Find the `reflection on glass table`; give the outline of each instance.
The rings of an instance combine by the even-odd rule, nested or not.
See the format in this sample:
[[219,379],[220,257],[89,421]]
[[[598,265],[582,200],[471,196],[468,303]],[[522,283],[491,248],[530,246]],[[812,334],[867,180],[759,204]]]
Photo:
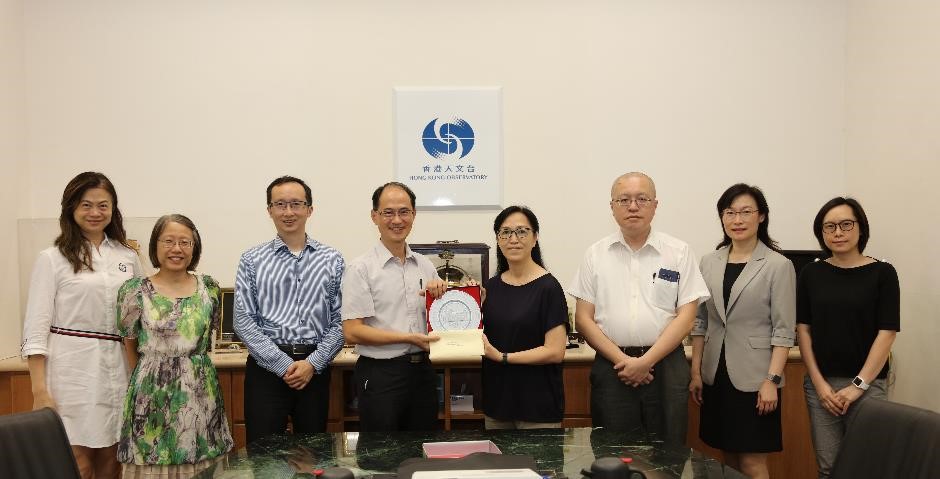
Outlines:
[[608,431],[600,428],[572,428],[504,431],[467,430],[449,431],[377,433],[354,432],[272,436],[261,440],[240,451],[232,452],[212,470],[203,472],[199,478],[277,478],[312,477],[314,470],[329,467],[348,467],[357,478],[393,474],[403,460],[422,456],[422,444],[426,442],[481,440],[492,440],[504,454],[532,456],[541,475],[558,478],[580,478],[582,469],[589,468],[595,458],[609,456],[630,457],[633,461],[631,466],[644,472],[648,478],[744,478],[741,474],[687,447],[667,444],[639,434]]

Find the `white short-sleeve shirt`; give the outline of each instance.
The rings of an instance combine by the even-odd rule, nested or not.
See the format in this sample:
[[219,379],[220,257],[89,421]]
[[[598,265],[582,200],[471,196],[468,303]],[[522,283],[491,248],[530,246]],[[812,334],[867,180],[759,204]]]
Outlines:
[[136,252],[107,237],[97,249],[91,247],[93,271],[83,270],[76,274],[71,264],[55,247],[44,249],[37,258],[32,274],[24,326],[23,356],[46,355],[46,385],[62,419],[71,444],[97,448],[110,446],[118,442],[122,411],[128,383],[128,372],[122,343],[117,341],[63,335],[50,333],[50,326],[90,332],[117,334],[117,291],[126,280],[144,275]]
[[[380,241],[369,251],[348,264],[342,282],[342,320],[364,318],[364,324],[379,329],[408,333],[427,334],[427,326],[425,297],[418,293],[432,280],[438,277],[435,267],[424,255],[416,254],[406,245],[404,263],[394,256]],[[377,345],[357,345],[356,350],[359,355],[377,359],[387,359],[422,350],[418,347],[405,343]]]
[[693,302],[700,303],[711,297],[698,268],[698,259],[687,243],[663,233],[652,231],[643,246],[634,252],[628,245],[619,231],[608,236],[590,246],[568,289],[568,293],[595,306],[594,320],[603,332],[616,344],[624,347],[653,345],[670,321],[675,318],[677,307]]

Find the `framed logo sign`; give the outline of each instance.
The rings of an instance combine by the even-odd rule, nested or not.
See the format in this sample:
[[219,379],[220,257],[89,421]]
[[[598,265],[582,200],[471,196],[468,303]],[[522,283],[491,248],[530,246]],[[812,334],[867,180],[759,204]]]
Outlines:
[[502,200],[502,147],[501,88],[402,88],[395,88],[396,128],[396,174],[398,181],[409,185],[417,194],[417,206],[430,209],[469,208],[498,208]]

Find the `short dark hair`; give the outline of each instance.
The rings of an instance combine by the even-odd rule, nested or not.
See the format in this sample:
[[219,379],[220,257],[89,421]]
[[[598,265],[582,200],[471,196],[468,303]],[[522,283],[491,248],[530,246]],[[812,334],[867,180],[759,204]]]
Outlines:
[[[515,213],[521,213],[527,218],[532,228],[534,234],[539,234],[539,223],[537,218],[533,211],[527,207],[514,205],[506,208],[498,214],[494,221],[493,228],[494,233],[498,234],[502,225],[509,216]],[[495,275],[497,276],[509,269],[507,260],[497,245],[496,251],[497,267]],[[545,268],[539,244],[537,240],[531,252],[532,260],[541,267]]]
[[160,267],[157,254],[158,242],[160,236],[166,227],[168,223],[172,222],[180,224],[188,228],[192,231],[194,241],[191,261],[187,268],[188,271],[195,271],[201,258],[202,244],[200,235],[193,222],[187,217],[181,214],[169,214],[160,217],[156,222],[153,228],[150,240],[149,249],[149,256],[152,266],[156,268]]
[[379,200],[381,195],[387,187],[396,187],[401,189],[406,192],[410,199],[412,209],[416,209],[416,195],[408,186],[400,182],[393,181],[384,184],[375,190],[372,196],[372,207],[373,211],[378,211]]
[[[780,251],[779,244],[769,236],[769,231],[770,215],[769,206],[763,193],[759,187],[742,183],[738,183],[730,187],[721,195],[716,204],[719,220],[721,222],[723,211],[731,206],[735,199],[743,195],[749,195],[754,199],[757,205],[759,213],[765,215],[765,220],[759,223],[757,233],[758,239],[771,249],[778,252]],[[716,250],[731,243],[731,239],[724,230],[724,226],[722,222],[723,240],[717,245]]]
[[815,217],[813,224],[813,231],[821,248],[827,255],[831,256],[832,252],[825,244],[823,233],[823,222],[826,215],[833,208],[843,205],[847,205],[852,209],[859,228],[859,234],[858,249],[859,253],[863,252],[868,242],[870,235],[870,228],[868,219],[864,210],[858,201],[850,197],[835,197],[823,205]]
[[269,207],[271,204],[272,189],[276,186],[291,182],[300,184],[304,189],[306,201],[308,206],[312,206],[312,192],[309,186],[301,179],[291,176],[286,175],[275,179],[268,186],[266,192],[266,203]]

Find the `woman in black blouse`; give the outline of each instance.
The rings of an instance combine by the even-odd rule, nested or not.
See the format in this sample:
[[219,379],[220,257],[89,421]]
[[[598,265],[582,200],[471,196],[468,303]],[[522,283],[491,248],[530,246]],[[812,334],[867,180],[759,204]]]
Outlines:
[[837,456],[846,425],[854,414],[855,404],[872,397],[886,399],[887,359],[896,334],[900,329],[900,298],[898,278],[893,266],[862,254],[869,238],[869,222],[861,206],[855,199],[838,197],[826,203],[815,217],[813,229],[821,247],[830,257],[807,266],[801,271],[797,297],[797,327],[800,350],[808,372],[804,384],[820,478],[828,477]]
[[497,240],[497,273],[485,283],[485,300],[482,307],[484,331],[484,357],[482,366],[483,406],[486,429],[560,427],[564,409],[564,398],[561,363],[565,353],[568,323],[566,298],[559,283],[544,267],[538,242],[539,225],[535,214],[526,207],[510,206],[502,211],[493,222]]

